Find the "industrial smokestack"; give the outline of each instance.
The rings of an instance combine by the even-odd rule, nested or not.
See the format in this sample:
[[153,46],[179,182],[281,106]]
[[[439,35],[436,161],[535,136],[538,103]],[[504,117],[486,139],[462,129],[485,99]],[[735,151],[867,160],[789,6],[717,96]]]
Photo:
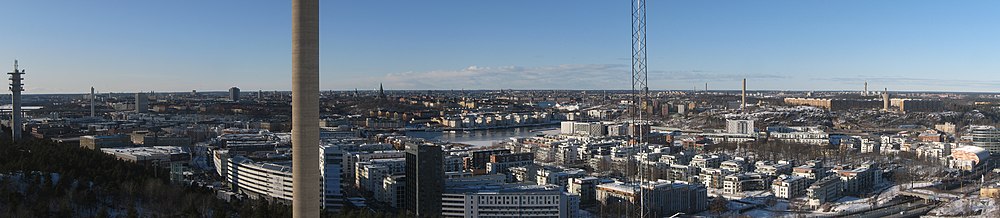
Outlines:
[[12,91],[12,110],[11,114],[12,116],[11,120],[12,138],[15,142],[20,140],[22,133],[21,133],[23,125],[22,120],[21,92],[24,91],[22,81],[22,76],[25,71],[23,70],[18,71],[18,63],[16,59],[14,62],[14,71],[9,73],[11,82],[10,87],[10,91]]
[[742,95],[741,106],[741,110],[742,112],[746,112],[747,103],[746,102],[746,78],[744,78],[742,82],[742,92],[741,97]]
[[319,0],[292,0],[292,7],[292,124],[292,172],[293,181],[292,214],[294,218],[315,218],[320,216],[321,200],[319,157]]
[[90,100],[90,116],[92,117],[96,117],[95,110],[95,99],[96,97],[95,92],[95,88],[93,87],[91,87]]

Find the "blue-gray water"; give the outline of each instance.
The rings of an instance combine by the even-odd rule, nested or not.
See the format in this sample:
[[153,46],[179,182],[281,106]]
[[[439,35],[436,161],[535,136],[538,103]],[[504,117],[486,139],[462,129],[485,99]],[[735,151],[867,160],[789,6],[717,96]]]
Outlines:
[[526,127],[504,129],[482,130],[450,133],[448,132],[435,132],[413,131],[408,131],[405,133],[407,136],[447,142],[468,144],[476,146],[488,146],[495,142],[504,140],[513,137],[528,137],[540,134],[549,134],[558,133],[558,125],[548,125],[550,126]]

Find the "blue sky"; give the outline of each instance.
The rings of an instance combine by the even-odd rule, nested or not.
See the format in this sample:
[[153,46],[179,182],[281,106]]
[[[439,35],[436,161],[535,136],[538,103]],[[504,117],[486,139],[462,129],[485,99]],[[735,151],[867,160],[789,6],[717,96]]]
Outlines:
[[[749,77],[749,89],[790,90],[859,90],[867,80],[873,89],[1000,92],[1000,1],[841,0],[835,1],[779,0],[650,0],[647,4],[650,89],[701,89],[707,81],[711,89],[738,89],[739,78]],[[629,89],[630,11],[628,0],[527,0],[321,1],[321,87],[334,90],[375,89],[381,81],[389,89]],[[25,80],[27,93],[83,93],[93,86],[102,92],[224,90],[233,85],[245,90],[288,90],[290,86],[290,2],[278,0],[148,1],[108,0],[70,1],[19,1],[0,2],[0,59],[5,73],[15,57],[28,72]]]

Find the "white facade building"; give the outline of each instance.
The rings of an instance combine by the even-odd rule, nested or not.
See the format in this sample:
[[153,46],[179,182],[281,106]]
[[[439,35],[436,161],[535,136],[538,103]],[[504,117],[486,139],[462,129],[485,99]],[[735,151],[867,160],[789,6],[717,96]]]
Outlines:
[[755,120],[727,120],[727,133],[734,134],[751,134],[755,133]]
[[[260,162],[238,155],[232,156],[225,150],[214,151],[213,159],[218,173],[232,189],[238,193],[246,194],[249,198],[289,203],[292,199],[292,174],[290,161]],[[321,185],[323,206],[328,210],[340,210],[344,202],[343,198],[340,165],[337,161],[342,159],[340,150],[336,148],[320,147],[320,152],[325,155],[320,156],[322,181]]]
[[548,217],[569,218],[576,217],[575,212],[579,210],[579,200],[578,196],[563,192],[561,188],[553,185],[543,186],[526,186],[515,185],[511,186],[476,186],[446,189],[442,201],[442,217]]
[[562,121],[560,127],[560,133],[566,135],[572,135],[595,136],[604,136],[608,135],[608,130],[607,126],[603,123],[599,122],[584,122],[566,121]]
[[798,176],[781,175],[777,179],[773,181],[772,186],[772,191],[775,197],[785,199],[790,199],[798,197],[806,194],[806,190],[809,184],[809,179],[804,177]]

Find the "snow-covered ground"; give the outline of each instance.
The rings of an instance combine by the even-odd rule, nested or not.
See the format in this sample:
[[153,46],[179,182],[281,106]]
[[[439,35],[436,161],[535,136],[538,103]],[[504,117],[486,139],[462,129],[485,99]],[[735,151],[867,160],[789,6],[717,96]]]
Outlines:
[[784,200],[778,200],[774,205],[769,207],[765,209],[756,209],[748,211],[742,214],[747,216],[754,217],[774,217],[787,216],[791,214],[783,211],[788,211],[788,201]]
[[901,190],[906,190],[914,188],[922,188],[931,186],[939,184],[939,182],[916,182],[911,185],[910,183],[895,185],[887,189],[881,193],[878,197],[878,204],[881,205],[887,203],[893,199],[898,196]]
[[864,198],[858,198],[849,196],[847,197],[843,197],[837,200],[834,204],[833,208],[830,212],[845,212],[865,210],[874,207],[873,203],[876,203],[871,199],[874,197]]
[[900,193],[901,185],[895,185],[886,190],[878,195],[877,203],[880,205],[885,204],[889,202],[893,199],[897,197]]
[[756,218],[773,217],[779,217],[785,215],[785,213],[775,212],[760,209],[756,209],[754,210],[748,211],[742,214],[748,216]]
[[728,208],[731,210],[739,210],[753,207],[756,205],[742,203],[733,201],[729,201],[727,205],[727,209]]
[[932,210],[928,214],[928,216],[937,217],[952,217],[956,216],[971,217],[996,217],[1000,214],[998,210],[997,200],[995,199],[981,198],[977,196],[975,197],[969,197],[948,202],[948,203]]
[[948,199],[957,199],[961,198],[961,196],[951,193],[938,192],[936,191],[924,189],[911,189],[913,190],[909,190],[909,192],[916,193],[924,194],[939,197],[937,198]]
[[[757,218],[780,217],[819,217],[832,215],[830,213],[814,212],[805,211],[793,212],[789,212],[790,204],[789,200],[778,200],[773,206],[769,206],[765,208],[760,208],[751,210],[738,215],[741,216],[747,216]],[[735,214],[726,214],[729,215],[737,215]],[[805,200],[803,199],[796,199],[799,200]],[[717,217],[715,216],[709,216],[712,217]]]
[[[888,203],[899,195],[901,191],[911,191],[915,188],[928,187],[939,184],[936,182],[916,182],[912,184],[891,185],[888,181],[882,180],[874,187],[880,194],[869,197],[859,198],[850,196],[841,198],[835,201],[830,203],[830,211],[824,211],[821,208],[811,212],[812,215],[830,215],[840,213],[865,210]],[[804,215],[787,212],[790,204],[787,200],[779,200],[779,203],[771,207],[751,210],[741,214],[753,217],[770,217],[791,216]],[[740,201],[758,204],[764,204],[771,195],[767,190],[761,192],[745,192],[740,195],[743,198],[737,198],[737,196],[726,196],[732,199],[739,199]],[[730,209],[747,208],[743,205],[730,203]],[[955,197],[954,194],[944,193],[939,194],[943,197]]]

